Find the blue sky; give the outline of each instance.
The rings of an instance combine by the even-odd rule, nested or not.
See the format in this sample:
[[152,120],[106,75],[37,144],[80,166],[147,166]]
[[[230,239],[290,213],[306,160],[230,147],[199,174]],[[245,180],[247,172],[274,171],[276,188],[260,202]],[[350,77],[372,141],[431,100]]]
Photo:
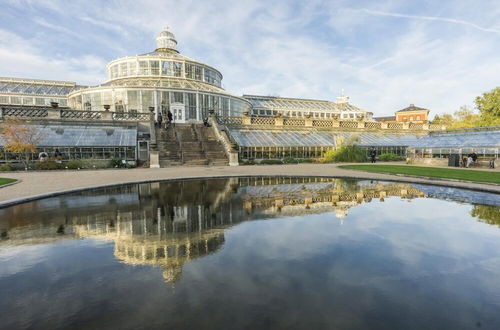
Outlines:
[[155,48],[155,38],[164,25],[168,25],[177,38],[179,50],[185,55],[218,68],[224,74],[223,87],[234,94],[258,94],[333,100],[344,90],[354,104],[379,115],[389,115],[411,103],[431,109],[431,114],[456,111],[461,105],[472,105],[475,97],[500,85],[500,4],[499,0],[463,1],[384,1],[267,1],[263,0],[239,1],[118,1],[0,0],[0,76],[7,76],[74,81],[78,83],[95,85],[105,81],[105,64],[116,58],[148,52]]

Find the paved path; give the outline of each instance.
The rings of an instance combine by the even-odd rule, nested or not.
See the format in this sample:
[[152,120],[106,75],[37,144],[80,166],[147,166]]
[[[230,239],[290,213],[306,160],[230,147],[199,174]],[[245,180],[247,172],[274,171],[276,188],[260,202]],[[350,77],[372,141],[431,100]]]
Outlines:
[[128,183],[185,178],[196,178],[226,176],[257,176],[261,175],[270,176],[319,176],[342,177],[384,180],[393,180],[414,183],[425,183],[465,188],[500,193],[500,185],[462,182],[452,180],[419,178],[388,174],[380,174],[341,169],[335,164],[292,164],[290,165],[271,165],[224,167],[209,167],[205,166],[195,167],[176,167],[156,169],[127,169],[67,171],[21,172],[1,173],[1,176],[18,179],[22,182],[0,189],[0,207],[25,201],[67,192],[95,187]]

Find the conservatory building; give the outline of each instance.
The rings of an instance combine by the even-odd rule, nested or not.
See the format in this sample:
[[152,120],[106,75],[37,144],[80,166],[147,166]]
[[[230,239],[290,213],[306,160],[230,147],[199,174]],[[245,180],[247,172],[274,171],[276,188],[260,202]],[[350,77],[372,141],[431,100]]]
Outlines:
[[208,116],[209,110],[214,110],[217,114],[227,116],[241,116],[243,112],[251,107],[251,103],[243,98],[229,94],[221,87],[222,75],[217,69],[189,58],[180,54],[176,48],[177,42],[173,34],[166,27],[156,39],[156,49],[152,52],[136,56],[120,58],[111,62],[107,65],[107,81],[99,86],[76,90],[68,94],[68,107],[79,110],[96,111],[109,110],[113,112],[144,113],[154,111],[156,117],[160,112],[165,119],[167,114],[170,110],[176,122],[199,122]]

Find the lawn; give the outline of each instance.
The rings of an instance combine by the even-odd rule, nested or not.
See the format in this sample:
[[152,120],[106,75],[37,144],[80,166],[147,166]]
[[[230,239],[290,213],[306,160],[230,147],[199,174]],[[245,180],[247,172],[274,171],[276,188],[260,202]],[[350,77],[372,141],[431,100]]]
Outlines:
[[4,178],[0,178],[0,187],[7,184],[17,181],[16,179]]
[[381,173],[402,174],[429,177],[463,180],[469,181],[480,182],[495,183],[500,184],[500,172],[483,171],[477,170],[459,169],[443,168],[397,165],[343,165],[339,168]]

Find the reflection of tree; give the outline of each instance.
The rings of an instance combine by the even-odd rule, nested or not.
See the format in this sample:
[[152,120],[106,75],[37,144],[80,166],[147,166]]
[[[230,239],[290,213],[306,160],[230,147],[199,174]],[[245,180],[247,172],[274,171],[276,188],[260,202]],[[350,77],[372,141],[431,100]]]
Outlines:
[[472,211],[471,210],[471,215],[478,218],[481,222],[484,222],[492,225],[496,225],[500,226],[500,207],[496,206],[480,205],[475,205]]

